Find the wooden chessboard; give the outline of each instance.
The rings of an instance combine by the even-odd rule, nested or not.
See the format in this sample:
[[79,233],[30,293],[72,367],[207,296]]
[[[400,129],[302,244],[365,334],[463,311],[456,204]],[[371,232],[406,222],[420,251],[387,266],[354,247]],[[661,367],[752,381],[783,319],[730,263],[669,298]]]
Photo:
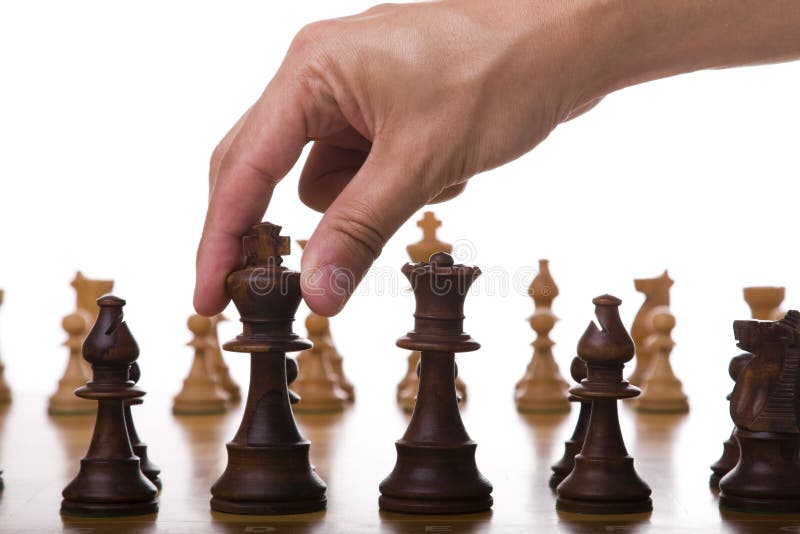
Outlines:
[[464,423],[478,445],[477,464],[493,484],[495,504],[491,513],[463,516],[406,516],[378,511],[378,484],[394,467],[394,440],[402,435],[409,418],[394,405],[394,389],[388,380],[377,382],[388,389],[361,390],[358,402],[343,414],[296,416],[305,436],[312,441],[311,459],[328,486],[328,510],[320,513],[278,517],[225,515],[209,511],[209,488],[222,471],[226,461],[224,443],[233,436],[239,422],[241,406],[221,416],[175,417],[171,413],[169,397],[149,394],[144,405],[133,409],[140,435],[148,444],[151,457],[162,469],[163,486],[158,516],[110,520],[63,519],[59,514],[60,491],[75,474],[81,457],[86,451],[93,423],[93,417],[47,417],[44,396],[17,394],[13,403],[0,412],[0,462],[6,487],[0,499],[0,533],[40,532],[95,533],[105,532],[234,533],[394,533],[461,532],[469,533],[630,532],[800,532],[800,517],[745,516],[719,512],[717,497],[708,487],[709,464],[717,458],[731,425],[723,402],[695,402],[692,414],[685,416],[640,415],[626,405],[620,407],[623,432],[630,452],[635,456],[637,470],[653,489],[654,512],[646,517],[586,517],[556,513],[554,495],[548,487],[549,466],[563,452],[563,442],[571,432],[578,410],[563,416],[522,416],[515,411],[510,392],[476,391],[463,406]]

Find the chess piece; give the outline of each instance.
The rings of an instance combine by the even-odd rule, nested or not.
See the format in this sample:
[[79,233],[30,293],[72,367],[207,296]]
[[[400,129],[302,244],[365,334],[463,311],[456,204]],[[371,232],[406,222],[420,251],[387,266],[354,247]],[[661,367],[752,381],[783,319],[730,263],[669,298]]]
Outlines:
[[[126,425],[126,429],[129,436],[134,454],[140,459],[140,468],[143,474],[160,490],[162,485],[159,475],[161,470],[148,457],[147,445],[140,438],[134,424],[130,406],[143,404],[143,399],[139,397],[124,401],[124,408]],[[138,362],[133,362],[129,372],[129,378],[135,384],[137,384],[141,376],[140,368]]]
[[212,320],[206,317],[198,315],[192,315],[189,319],[187,324],[194,337],[187,345],[194,348],[194,357],[190,371],[179,394],[174,398],[173,411],[176,415],[193,415],[216,414],[225,412],[227,405],[225,395],[220,389],[210,373],[211,355],[214,349],[215,342],[211,334],[212,328]]
[[645,300],[635,316],[630,333],[635,345],[635,368],[627,380],[633,385],[642,387],[647,376],[652,357],[645,346],[645,341],[651,333],[652,323],[648,317],[653,308],[670,305],[670,289],[674,282],[669,276],[666,269],[661,276],[647,279],[638,279],[634,280],[635,289],[645,295]]
[[[11,402],[12,397],[10,388],[6,382],[4,376],[5,365],[3,364],[2,357],[0,357],[0,404],[8,403]],[[2,289],[0,289],[0,307],[3,302],[4,293]]]
[[552,302],[559,293],[558,288],[550,273],[548,260],[542,259],[539,263],[539,272],[530,285],[528,293],[534,300],[535,310],[529,320],[531,327],[536,333],[536,338],[532,344],[534,353],[523,377],[515,386],[515,402],[518,410],[522,412],[567,412],[570,408],[567,392],[568,383],[561,377],[558,366],[553,356],[552,349],[555,343],[550,339],[549,334],[558,319],[551,311]]
[[671,334],[676,322],[668,307],[664,306],[655,308],[649,314],[652,333],[644,340],[644,349],[651,359],[648,375],[644,380],[644,386],[641,394],[635,406],[637,411],[651,413],[685,413],[689,411],[688,399],[682,389],[682,383],[675,375],[670,362],[670,355],[674,346]]
[[86,457],[82,459],[79,473],[64,489],[61,513],[65,515],[91,516],[95,517],[149,514],[158,511],[157,489],[141,470],[139,458],[134,454],[126,427],[124,401],[145,395],[129,378],[130,365],[138,359],[139,349],[122,317],[125,301],[111,294],[98,298],[99,314],[83,345],[83,356],[92,365],[93,379],[87,385],[77,390],[76,395],[98,401],[97,418],[91,443]]
[[[712,474],[709,481],[711,489],[719,489],[719,482],[723,476],[729,472],[737,463],[739,459],[739,447],[735,437],[735,427],[727,440],[723,442],[723,454],[715,463],[711,465]],[[744,353],[732,358],[728,369],[729,375],[734,382],[736,382],[740,373],[753,357],[751,353]],[[725,398],[730,401],[732,393]]]
[[210,318],[211,323],[209,335],[212,343],[209,349],[207,357],[209,361],[209,370],[212,378],[219,388],[225,392],[228,402],[232,404],[238,403],[241,399],[241,393],[239,385],[235,382],[230,374],[229,368],[225,362],[218,337],[218,323],[228,320],[222,314],[218,314]]
[[416,300],[415,325],[413,330],[396,342],[400,348],[421,351],[418,398],[410,423],[402,439],[396,442],[397,460],[393,471],[380,485],[379,507],[387,511],[429,514],[455,514],[485,511],[492,506],[491,485],[478,470],[475,460],[476,443],[467,434],[460,415],[453,376],[456,372],[455,353],[478,350],[480,345],[463,332],[463,306],[467,291],[481,271],[476,267],[455,265],[452,256],[438,251],[426,262],[403,265],[402,272],[410,281]]
[[[330,363],[330,369],[339,389],[345,392],[347,402],[351,403],[355,401],[355,389],[352,383],[348,379],[345,374],[343,366],[343,358],[337,349],[333,341],[330,326],[330,320],[326,317],[310,312],[309,317],[320,331],[318,335],[319,341],[327,345],[327,359]],[[296,240],[302,249],[307,244],[307,240]],[[312,340],[316,346],[317,340]]]
[[87,329],[86,320],[86,314],[76,312],[65,317],[62,321],[62,325],[69,338],[62,344],[69,349],[69,356],[64,374],[58,383],[57,389],[50,397],[48,403],[48,414],[53,415],[75,415],[95,413],[97,406],[96,402],[87,398],[75,396],[75,390],[86,385],[87,380],[80,362],[82,358],[80,352]]
[[[416,224],[424,232],[421,241],[408,245],[406,249],[410,259],[414,263],[426,262],[434,254],[438,252],[452,253],[452,245],[439,240],[437,236],[437,229],[442,226],[442,222],[436,218],[434,213],[427,210]],[[407,370],[402,380],[398,383],[396,397],[402,409],[406,412],[411,413],[415,404],[419,385],[418,368],[420,357],[419,351],[413,351],[408,355]],[[467,388],[461,377],[456,376],[456,385],[459,401],[467,399]]]
[[328,357],[333,375],[336,378],[338,387],[345,392],[347,402],[351,403],[355,401],[355,388],[345,375],[343,367],[343,358],[333,342],[330,330],[330,323],[329,318],[317,315],[324,327],[324,332],[322,336],[326,344],[329,348],[328,353]]
[[568,512],[591,514],[624,514],[648,512],[652,509],[651,490],[635,471],[633,458],[628,455],[622,438],[618,416],[617,399],[636,397],[640,391],[623,380],[624,363],[631,360],[634,354],[634,343],[622,324],[619,314],[620,299],[609,295],[594,298],[595,311],[601,330],[592,321],[578,343],[578,355],[587,365],[587,378],[570,389],[570,393],[583,400],[591,401],[591,415],[581,453],[574,457],[574,469],[557,487],[557,509]]
[[722,508],[751,513],[800,513],[800,425],[798,421],[800,398],[800,312],[791,310],[779,321],[735,321],[733,327],[738,347],[755,355],[740,372],[731,397],[730,412],[736,428],[734,433],[740,448],[739,461],[732,470],[721,479],[719,503]]
[[403,378],[397,386],[397,401],[405,412],[409,413],[413,412],[414,407],[416,400],[419,383],[418,370],[421,353],[418,351],[414,351],[409,354],[407,361],[407,371]]
[[784,312],[780,307],[785,297],[785,287],[746,287],[743,291],[744,298],[751,310],[751,319],[773,321],[778,320],[784,316]]
[[[580,452],[584,442],[591,412],[591,402],[587,400],[583,400],[571,394],[568,400],[580,403],[580,410],[576,425],[572,435],[569,440],[565,441],[564,454],[560,460],[550,467],[553,472],[548,485],[554,490],[572,470],[574,466],[574,457]],[[578,357],[574,357],[570,367],[570,372],[573,380],[579,384],[587,375],[586,364]]]
[[300,402],[292,409],[296,412],[335,412],[343,410],[348,399],[347,393],[339,387],[337,378],[332,369],[330,359],[331,347],[325,335],[327,321],[323,317],[311,312],[305,322],[308,333],[308,338],[313,344],[312,348],[299,354],[296,361],[299,371],[299,375],[292,385],[292,389],[299,395]]
[[[88,328],[95,323],[99,310],[96,301],[98,298],[113,291],[114,280],[99,280],[87,278],[78,270],[70,285],[75,289],[76,295],[76,307],[77,313],[82,313],[85,317],[87,329],[83,336],[84,338],[88,332]],[[90,364],[81,358],[80,363],[87,381],[91,379],[92,375]]]
[[114,280],[99,280],[87,278],[78,270],[71,284],[76,292],[76,305],[77,309],[87,313],[89,318],[89,325],[93,325],[96,320],[100,309],[97,304],[97,299],[113,290]]
[[300,396],[293,391],[291,387],[298,377],[299,373],[299,368],[295,360],[291,358],[286,358],[286,363],[287,383],[288,393],[290,404],[295,405],[300,402]]
[[222,346],[227,351],[251,353],[250,384],[241,425],[233,440],[227,444],[228,463],[224,472],[211,489],[211,508],[215,511],[244,514],[284,514],[310,512],[323,509],[326,505],[325,484],[316,474],[309,461],[310,442],[301,437],[292,413],[287,382],[287,353],[309,349],[312,344],[292,332],[292,322],[301,300],[300,273],[282,266],[282,256],[289,254],[290,239],[279,235],[280,227],[264,222],[253,226],[242,239],[244,267],[228,275],[225,287],[240,313],[244,332]]

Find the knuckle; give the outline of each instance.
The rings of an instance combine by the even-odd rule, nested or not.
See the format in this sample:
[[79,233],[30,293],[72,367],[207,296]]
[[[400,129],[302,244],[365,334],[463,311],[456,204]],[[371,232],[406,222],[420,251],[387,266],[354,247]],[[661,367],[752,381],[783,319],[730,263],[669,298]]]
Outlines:
[[294,38],[290,46],[290,53],[304,57],[312,55],[314,51],[318,50],[330,34],[331,23],[328,21],[318,21],[306,25],[300,29]]
[[380,220],[375,211],[364,203],[350,204],[347,209],[340,211],[340,215],[333,220],[333,229],[346,237],[350,244],[354,248],[351,252],[361,255],[365,254],[373,260],[379,256],[386,242],[387,238],[380,229],[378,222]]
[[398,4],[389,2],[384,2],[375,5],[366,10],[365,13],[372,14],[381,13],[398,7]]
[[240,179],[254,180],[259,180],[263,182],[267,188],[273,190],[282,177],[273,174],[263,165],[240,155],[232,156],[230,151],[227,151],[220,160],[217,175],[218,181],[227,181],[231,180],[236,181]]
[[329,82],[335,73],[339,73],[343,55],[336,51],[341,49],[342,32],[337,26],[336,21],[318,21],[305,26],[298,32],[290,46],[287,56],[287,62],[295,82],[302,93],[306,95],[313,101],[318,96],[329,88]]

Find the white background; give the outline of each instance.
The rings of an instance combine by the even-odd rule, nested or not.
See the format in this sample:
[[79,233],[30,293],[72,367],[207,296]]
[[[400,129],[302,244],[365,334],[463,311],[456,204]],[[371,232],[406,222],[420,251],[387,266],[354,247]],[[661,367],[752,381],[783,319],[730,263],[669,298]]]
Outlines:
[[[66,361],[60,319],[75,308],[70,281],[78,268],[91,277],[116,279],[116,293],[128,300],[127,320],[141,347],[142,386],[152,391],[177,392],[190,364],[186,319],[191,312],[195,250],[205,213],[208,159],[214,146],[270,79],[296,30],[311,21],[365,10],[370,2],[137,2],[126,9],[109,2],[10,2],[0,5],[0,282],[7,292],[0,317],[0,334],[7,379],[15,390],[52,391]],[[556,357],[565,372],[578,338],[592,317],[591,297],[608,292],[623,298],[622,317],[629,324],[643,298],[633,289],[633,278],[656,276],[668,267],[674,280],[673,311],[677,317],[673,363],[696,410],[721,401],[731,386],[726,377],[727,359],[736,353],[730,323],[749,314],[740,292],[745,285],[787,285],[787,306],[799,306],[798,167],[800,63],[773,66],[698,73],[627,89],[609,97],[591,113],[559,128],[535,151],[508,165],[473,179],[464,195],[434,209],[444,223],[439,236],[446,241],[468,240],[475,251],[471,261],[487,271],[505,270],[510,277],[546,256],[562,293],[553,306],[562,320],[554,331]],[[493,293],[480,281],[467,302],[466,330],[484,345],[482,351],[462,357],[460,365],[474,402],[487,395],[510,395],[530,356],[533,334],[525,320],[534,307],[523,291],[530,277],[519,287]],[[413,299],[407,294],[383,294],[360,291],[333,323],[335,339],[363,403],[378,395],[394,395],[394,388],[370,387],[378,373],[398,381],[405,369],[405,354],[393,342],[412,327]],[[320,216],[300,203],[295,192],[299,164],[277,190],[266,217],[294,238],[308,237]],[[382,271],[397,270],[407,260],[405,246],[420,236],[412,220],[392,239],[376,265]],[[226,356],[238,380],[247,383],[247,357],[233,354]],[[238,322],[230,321],[220,331],[223,341],[238,333]],[[297,246],[287,264],[299,266]]]

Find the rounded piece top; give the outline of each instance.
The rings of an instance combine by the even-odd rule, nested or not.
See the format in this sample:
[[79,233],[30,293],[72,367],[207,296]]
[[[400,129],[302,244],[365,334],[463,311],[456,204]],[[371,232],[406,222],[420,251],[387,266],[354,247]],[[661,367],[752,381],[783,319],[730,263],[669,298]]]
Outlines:
[[585,362],[576,356],[573,359],[570,366],[570,372],[571,376],[575,382],[579,383],[587,377],[587,370]]
[[138,362],[133,362],[130,367],[129,372],[129,379],[137,384],[141,377],[141,371]]
[[597,306],[620,306],[622,303],[621,299],[614,296],[608,294],[604,294],[593,299],[593,304]]
[[305,324],[309,337],[314,336],[318,336],[324,333],[328,328],[329,323],[327,318],[313,313],[308,315]]
[[77,335],[86,331],[87,323],[85,316],[81,313],[75,313],[65,316],[62,321],[62,328],[70,335]]
[[127,305],[125,300],[114,295],[109,293],[100,297],[96,301],[97,305],[101,307],[121,307]]
[[653,331],[663,334],[668,334],[672,331],[676,324],[675,316],[671,313],[668,307],[658,307],[651,311],[652,323]]
[[452,267],[454,264],[454,260],[450,254],[446,252],[437,252],[430,256],[429,264],[436,266],[447,267]]
[[212,324],[210,318],[200,315],[195,314],[195,315],[190,316],[187,322],[188,329],[196,336],[204,335],[210,332]]

